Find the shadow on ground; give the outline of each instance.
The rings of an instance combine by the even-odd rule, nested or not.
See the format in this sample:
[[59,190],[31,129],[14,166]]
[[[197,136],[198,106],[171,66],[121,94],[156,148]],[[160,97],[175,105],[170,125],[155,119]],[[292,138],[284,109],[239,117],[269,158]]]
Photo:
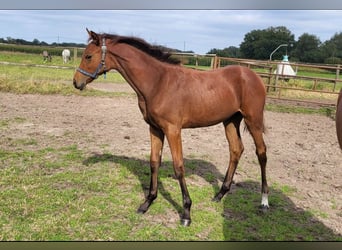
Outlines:
[[[224,217],[224,222],[222,226],[225,240],[263,240],[301,241],[306,240],[325,241],[342,240],[342,236],[335,233],[316,218],[313,214],[298,207],[284,193],[277,189],[270,187],[270,209],[267,213],[263,213],[259,208],[260,200],[260,183],[253,181],[243,181],[232,185],[232,190],[222,199],[223,205],[223,212],[219,215]],[[149,161],[119,155],[105,154],[95,154],[84,161],[85,166],[101,162],[112,162],[121,165],[126,168],[139,179],[142,189],[146,196],[149,190],[150,176]],[[216,166],[206,161],[195,159],[185,159],[185,166],[192,166],[186,169],[186,176],[196,175],[202,178],[213,187],[215,194],[220,190],[219,181],[222,182],[224,177],[221,172],[217,170]],[[182,204],[174,200],[169,192],[164,186],[160,178],[174,178],[172,166],[170,161],[162,163],[159,173],[159,195],[161,195],[177,210],[180,215],[182,211]]]

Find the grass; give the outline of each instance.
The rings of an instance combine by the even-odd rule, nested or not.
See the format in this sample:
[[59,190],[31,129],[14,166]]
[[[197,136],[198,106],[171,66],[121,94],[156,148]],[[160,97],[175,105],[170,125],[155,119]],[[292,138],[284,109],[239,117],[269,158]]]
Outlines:
[[336,235],[314,217],[323,215],[319,210],[307,212],[297,208],[287,196],[290,193],[296,193],[295,189],[277,184],[271,185],[270,212],[266,215],[257,210],[260,200],[259,183],[253,180],[244,181],[220,203],[215,203],[210,200],[218,190],[217,178],[221,178],[216,171],[203,176],[201,168],[211,163],[188,158],[187,163],[194,166],[188,172],[186,179],[205,178],[206,185],[188,185],[193,202],[192,216],[193,222],[189,229],[179,225],[179,214],[181,210],[181,197],[178,182],[172,178],[173,172],[169,162],[163,164],[160,173],[159,197],[144,216],[136,214],[137,207],[143,200],[149,184],[149,166],[147,161],[123,156],[118,156],[107,153],[92,155],[80,150],[74,144],[58,148],[50,147],[34,150],[25,149],[17,150],[16,146],[11,146],[14,149],[0,150],[1,175],[0,190],[0,199],[7,202],[0,202],[0,222],[1,240],[152,240],[303,240],[341,240],[341,236]]
[[[48,82],[52,83],[67,82],[72,83],[73,76],[75,72],[74,68],[55,68],[31,67],[27,67],[11,65],[0,65],[0,79],[11,81],[24,81]],[[108,82],[113,83],[125,83],[125,81],[121,75],[115,72],[108,72],[106,80],[101,76],[94,81]]]
[[[81,92],[73,87],[72,82],[74,71],[73,69],[55,69],[47,68],[27,67],[8,65],[0,65],[0,91],[21,94],[52,94],[73,95],[96,96],[121,96],[125,93],[112,93],[88,89]],[[107,80],[102,78],[94,81],[113,83],[121,83],[125,82],[121,75],[117,73],[110,73],[107,74]]]
[[[23,117],[1,120],[3,135],[0,140],[0,176],[0,200],[6,202],[0,202],[0,240],[116,240],[120,241],[143,240],[159,241],[170,240],[298,240],[341,240],[341,236],[335,234],[315,218],[329,216],[318,209],[306,211],[297,208],[288,197],[298,193],[295,188],[273,182],[270,188],[270,199],[271,211],[266,215],[257,210],[260,200],[260,182],[252,179],[242,182],[220,203],[214,203],[210,200],[219,189],[218,181],[223,179],[222,174],[207,160],[197,160],[198,156],[191,154],[186,160],[188,185],[193,202],[192,213],[193,224],[187,229],[179,225],[179,214],[182,210],[180,189],[178,183],[173,177],[173,170],[169,161],[164,162],[160,170],[159,179],[159,197],[145,215],[137,215],[136,210],[148,191],[150,170],[147,156],[142,159],[110,154],[106,150],[107,146],[103,145],[101,153],[89,153],[86,149],[80,150],[76,144],[58,145],[53,137],[49,137],[48,145],[45,138],[26,137],[14,139],[6,135],[7,130],[19,123],[28,122]],[[200,179],[204,180],[201,184],[197,184]]]
[[333,93],[338,93],[339,91],[342,87],[342,83],[337,83],[334,90],[334,84],[330,82],[320,82],[315,85],[313,81],[313,80],[290,79],[289,81],[285,81],[279,80],[277,86],[280,87],[286,87],[302,89],[307,90],[324,91],[329,92],[333,92],[331,93],[322,93],[318,92],[302,91],[290,89],[281,89],[281,93],[286,96],[287,95],[291,97],[292,96],[298,98],[302,97],[303,98],[305,97],[309,99],[318,99],[323,98],[328,99],[332,99],[337,96]]
[[[76,61],[71,61],[67,64],[63,64],[62,57],[54,57],[51,63],[43,63],[42,56],[35,54],[19,53],[5,52],[0,53],[0,62],[2,61],[14,63],[21,63],[29,66],[1,65],[0,63],[0,82],[7,82],[14,83],[12,82],[21,83],[33,82],[40,83],[48,83],[55,84],[69,82],[71,84],[75,70],[80,63],[80,58]],[[100,77],[96,80],[103,82],[120,83],[124,83],[125,81],[121,75],[117,73],[107,73],[107,80]],[[33,65],[60,66],[66,66],[70,68],[52,68],[36,67]]]
[[25,83],[21,82],[1,82],[0,78],[0,92],[5,92],[19,94],[38,94],[49,95],[53,94],[68,95],[94,96],[112,97],[123,96],[131,96],[131,94],[123,92],[106,92],[98,90],[92,89],[86,89],[82,91],[75,89],[72,85],[63,83],[58,84],[54,84],[45,82],[29,82]]
[[269,111],[283,113],[289,113],[308,114],[315,114],[327,116],[333,118],[336,111],[336,107],[315,107],[317,108],[311,107],[307,107],[293,106],[277,104],[266,104],[266,105],[265,109]]
[[49,65],[70,66],[81,62],[79,60],[75,62],[71,61],[67,64],[63,64],[62,56],[58,57],[53,57],[52,61],[48,63],[44,62],[43,59],[42,55],[36,54],[18,52],[14,52],[2,51],[0,57],[0,61],[2,61],[14,63],[22,63],[32,65],[36,64],[39,65],[44,64]]

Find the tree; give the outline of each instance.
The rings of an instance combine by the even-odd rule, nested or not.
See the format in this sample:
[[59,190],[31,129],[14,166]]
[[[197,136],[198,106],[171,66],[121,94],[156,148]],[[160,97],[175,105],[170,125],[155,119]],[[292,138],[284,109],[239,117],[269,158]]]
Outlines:
[[14,39],[10,37],[8,37],[6,38],[7,42],[8,43],[14,43]]
[[239,58],[241,53],[239,48],[234,46],[229,46],[229,47],[222,49],[212,49],[206,54],[216,54],[217,56],[224,57]]
[[33,45],[39,45],[40,43],[41,42],[37,39],[34,39],[32,42]]
[[340,63],[342,59],[342,32],[338,33],[336,33],[332,38],[324,43],[321,47],[322,54],[325,63]]
[[[273,50],[277,48],[281,44],[294,44],[295,40],[293,35],[290,30],[283,26],[276,27],[270,27],[266,29],[260,30],[253,30],[245,35],[244,40],[240,45],[240,50],[243,58],[258,59],[264,60],[268,59]],[[281,57],[284,53],[284,51],[279,50],[273,54],[273,58],[281,59]],[[289,45],[288,49],[291,49]]]
[[323,61],[322,54],[320,48],[321,42],[319,38],[317,36],[306,33],[304,33],[299,37],[294,50],[293,52],[293,56],[297,58],[299,61],[303,62],[314,63],[318,63]]

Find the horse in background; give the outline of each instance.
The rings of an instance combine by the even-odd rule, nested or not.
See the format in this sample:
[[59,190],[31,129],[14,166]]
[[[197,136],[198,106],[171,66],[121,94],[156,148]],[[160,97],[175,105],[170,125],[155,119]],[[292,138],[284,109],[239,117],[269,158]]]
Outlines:
[[342,148],[342,88],[341,88],[338,99],[337,103],[336,116],[336,128],[337,136],[341,150]]
[[62,52],[63,63],[65,64],[66,62],[67,64],[70,59],[70,50],[68,49],[64,49]]
[[53,61],[52,60],[52,58],[51,55],[47,52],[49,51],[44,50],[46,51],[43,51],[43,61],[44,63],[49,62]]

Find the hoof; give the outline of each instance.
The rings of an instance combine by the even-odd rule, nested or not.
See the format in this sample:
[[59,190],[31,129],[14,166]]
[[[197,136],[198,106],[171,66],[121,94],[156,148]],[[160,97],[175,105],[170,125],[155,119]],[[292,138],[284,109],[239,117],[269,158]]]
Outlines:
[[149,209],[147,207],[147,209],[143,206],[139,207],[137,210],[137,214],[142,214],[147,213],[145,212]]
[[138,213],[136,214],[143,214],[147,211],[145,211],[139,208],[136,212]]
[[138,214],[144,214],[146,211],[147,213],[147,211],[152,203],[152,201],[148,200],[146,201],[142,204],[140,206],[137,211]]
[[212,199],[213,202],[220,202],[223,196],[222,196],[219,194],[217,195],[213,198]]
[[189,219],[181,219],[181,225],[186,227],[190,226],[191,222],[191,220]]
[[214,197],[213,199],[212,197],[212,202],[214,202],[218,203],[222,200],[216,197]]
[[261,212],[265,214],[266,213],[269,211],[269,206],[261,205],[259,209],[260,211]]

